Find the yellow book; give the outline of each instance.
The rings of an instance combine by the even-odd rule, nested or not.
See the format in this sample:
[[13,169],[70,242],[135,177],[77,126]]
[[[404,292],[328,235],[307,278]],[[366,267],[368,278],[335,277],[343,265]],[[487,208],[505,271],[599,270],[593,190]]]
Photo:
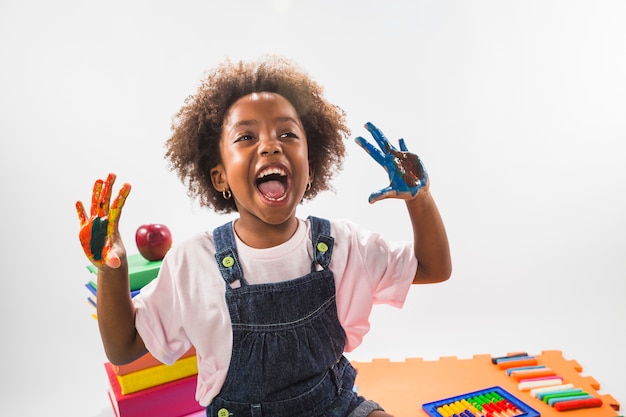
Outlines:
[[123,396],[124,395],[150,388],[176,380],[198,374],[197,361],[197,357],[194,355],[180,359],[171,365],[162,364],[123,375],[116,375],[119,382]]

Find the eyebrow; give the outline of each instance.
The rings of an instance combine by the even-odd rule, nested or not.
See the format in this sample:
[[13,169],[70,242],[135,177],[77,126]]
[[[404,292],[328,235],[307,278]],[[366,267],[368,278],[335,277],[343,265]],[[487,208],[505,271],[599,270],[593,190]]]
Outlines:
[[[241,127],[253,126],[259,123],[257,119],[250,119],[248,120],[243,120],[239,121],[232,125],[232,127],[228,130],[232,130]],[[288,116],[280,116],[272,120],[278,122],[291,122],[301,127],[301,122],[300,122],[292,117]]]

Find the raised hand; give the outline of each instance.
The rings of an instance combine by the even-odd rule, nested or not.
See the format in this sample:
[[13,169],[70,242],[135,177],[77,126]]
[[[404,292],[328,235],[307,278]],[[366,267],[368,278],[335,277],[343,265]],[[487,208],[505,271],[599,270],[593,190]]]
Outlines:
[[80,223],[79,238],[84,251],[90,261],[97,267],[108,266],[114,268],[119,267],[121,262],[118,256],[111,250],[118,234],[118,223],[122,208],[131,189],[130,184],[123,184],[112,204],[110,202],[113,185],[117,176],[111,173],[104,182],[101,178],[96,180],[93,188],[90,212],[88,216],[82,202],[77,200],[76,209]]
[[423,188],[428,186],[428,175],[421,161],[418,156],[408,151],[404,139],[399,139],[399,150],[392,146],[382,132],[375,126],[371,122],[366,122],[365,127],[372,135],[380,148],[380,151],[362,137],[358,136],[355,140],[367,153],[387,171],[390,181],[390,185],[378,191],[372,193],[369,197],[369,202],[373,203],[379,200],[392,197],[394,198],[411,199]]

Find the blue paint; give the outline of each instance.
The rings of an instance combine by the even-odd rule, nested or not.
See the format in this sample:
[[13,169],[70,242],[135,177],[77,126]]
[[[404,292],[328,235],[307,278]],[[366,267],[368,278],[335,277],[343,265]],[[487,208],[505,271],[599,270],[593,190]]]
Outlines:
[[359,136],[355,140],[369,155],[387,171],[390,181],[390,185],[382,189],[371,194],[369,198],[370,203],[392,192],[396,194],[409,193],[414,197],[427,183],[428,175],[421,161],[417,155],[409,152],[403,139],[399,140],[400,151],[393,147],[383,133],[375,126],[368,121],[365,126],[374,138],[380,149],[377,149],[365,139]]

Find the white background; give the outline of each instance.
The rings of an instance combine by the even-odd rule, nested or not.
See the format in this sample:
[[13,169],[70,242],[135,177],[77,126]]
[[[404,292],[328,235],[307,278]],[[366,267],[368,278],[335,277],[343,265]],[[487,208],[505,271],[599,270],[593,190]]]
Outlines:
[[[432,189],[448,228],[455,274],[447,283],[412,288],[405,309],[377,308],[372,317],[372,331],[351,359],[459,356],[559,349],[567,359],[576,359],[601,385],[601,390],[626,405],[624,342],[626,334],[626,217],[624,153],[626,138],[626,2],[597,0],[477,1],[175,1],[41,1],[3,0],[0,4],[0,167],[1,178],[0,347],[0,415],[31,416],[41,411],[53,416],[112,417],[106,394],[105,360],[84,284],[89,278],[77,236],[76,199],[89,200],[93,181],[111,172],[134,187],[120,222],[128,249],[134,250],[134,230],[142,223],[168,224],[177,242],[226,220],[194,205],[163,158],[172,116],[195,90],[205,71],[228,57],[237,61],[276,52],[294,59],[325,87],[328,98],[346,110],[353,135],[369,137],[362,124],[370,119],[391,138],[405,137],[410,149],[421,156],[431,176]],[[300,209],[300,214],[350,218],[362,226],[382,232],[391,239],[409,239],[407,216],[400,201],[367,204],[368,193],[388,185],[385,172],[350,140],[348,160],[335,183],[336,193],[326,193]]]

